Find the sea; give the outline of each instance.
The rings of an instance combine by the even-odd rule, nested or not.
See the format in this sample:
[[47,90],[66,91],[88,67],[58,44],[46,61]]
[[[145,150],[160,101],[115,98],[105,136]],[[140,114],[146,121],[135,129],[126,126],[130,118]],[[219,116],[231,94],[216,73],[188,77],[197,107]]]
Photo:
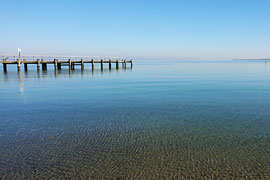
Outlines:
[[24,71],[23,64],[19,72],[16,65],[8,65],[8,69],[5,73],[0,64],[0,179],[146,179],[270,179],[270,62],[258,60],[133,60],[133,68],[128,63],[126,68],[121,66],[117,70],[114,63],[110,70],[106,64],[102,70],[96,62],[94,70],[90,65],[85,65],[84,69],[78,66],[71,70],[67,67],[55,71],[53,65],[48,65],[48,69],[37,71],[36,65],[28,65],[28,71]]

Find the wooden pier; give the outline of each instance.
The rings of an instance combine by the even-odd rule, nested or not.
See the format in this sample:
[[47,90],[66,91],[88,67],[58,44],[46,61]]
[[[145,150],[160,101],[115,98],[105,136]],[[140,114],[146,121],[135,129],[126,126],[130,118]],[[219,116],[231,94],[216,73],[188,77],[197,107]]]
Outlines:
[[37,66],[37,70],[41,70],[40,69],[41,66],[42,70],[47,70],[48,63],[49,64],[54,65],[55,70],[56,69],[61,69],[62,66],[67,66],[71,69],[75,69],[75,66],[80,66],[83,70],[84,66],[84,65],[88,63],[92,65],[92,69],[94,69],[95,65],[96,64],[100,64],[101,69],[103,69],[104,64],[108,64],[110,70],[112,67],[114,63],[117,70],[119,68],[119,64],[121,64],[123,68],[127,68],[126,67],[128,63],[132,69],[133,64],[132,60],[124,60],[126,59],[118,60],[119,59],[113,60],[112,59],[106,60],[102,59],[98,60],[90,59],[86,59],[80,58],[78,61],[76,57],[76,60],[71,59],[64,59],[58,60],[60,59],[55,58],[52,60],[40,59],[36,59],[28,60],[25,58],[21,59],[19,58],[15,60],[10,60],[5,58],[0,62],[1,64],[2,62],[4,71],[7,71],[7,65],[17,65],[18,70],[22,69],[21,68],[22,63],[26,72],[29,64],[36,64]]

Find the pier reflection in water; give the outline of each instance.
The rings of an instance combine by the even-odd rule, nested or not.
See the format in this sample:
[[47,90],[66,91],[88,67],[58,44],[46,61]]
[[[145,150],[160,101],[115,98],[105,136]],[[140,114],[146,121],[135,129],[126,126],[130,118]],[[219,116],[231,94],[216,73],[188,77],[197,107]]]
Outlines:
[[29,80],[38,79],[62,78],[70,77],[68,78],[85,77],[93,78],[96,77],[101,77],[104,75],[115,74],[120,73],[131,72],[132,70],[132,66],[130,67],[122,66],[124,67],[116,68],[110,68],[112,69],[105,68],[99,69],[101,68],[95,68],[93,69],[88,67],[76,69],[70,68],[66,68],[58,69],[50,68],[46,70],[42,70],[33,68],[29,68],[28,70],[18,70],[14,68],[9,71],[4,71],[0,72],[0,81],[1,83],[1,79],[5,82],[15,81],[19,82],[19,87],[20,91],[23,95],[24,89],[24,82]]
[[123,72],[132,71],[132,67],[121,67],[123,68],[101,69],[96,68],[94,69],[85,68],[75,69],[68,68],[64,69],[65,68],[59,69],[52,69],[44,70],[28,69],[27,71],[23,70],[18,71],[16,70],[4,71],[0,72],[1,76],[3,77],[4,81],[10,81],[19,80],[20,82],[24,80],[29,78],[33,79],[44,78],[73,77],[85,76],[88,77],[96,76],[100,76],[104,74],[123,73]]

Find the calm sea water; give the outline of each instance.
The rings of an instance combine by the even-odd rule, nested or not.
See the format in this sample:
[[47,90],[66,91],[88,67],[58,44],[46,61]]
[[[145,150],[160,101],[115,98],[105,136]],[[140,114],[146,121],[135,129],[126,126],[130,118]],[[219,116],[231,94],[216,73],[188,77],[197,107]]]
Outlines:
[[29,65],[27,72],[17,72],[16,66],[8,66],[8,72],[4,73],[1,65],[0,74],[0,179],[219,179],[231,178],[240,179],[270,179],[270,65],[261,61],[138,61],[134,63],[133,69],[114,69],[110,71],[105,66],[102,72],[98,65],[93,72],[88,65],[82,72],[79,65],[72,72],[64,68],[56,73],[51,65],[46,71],[37,72],[36,66]]

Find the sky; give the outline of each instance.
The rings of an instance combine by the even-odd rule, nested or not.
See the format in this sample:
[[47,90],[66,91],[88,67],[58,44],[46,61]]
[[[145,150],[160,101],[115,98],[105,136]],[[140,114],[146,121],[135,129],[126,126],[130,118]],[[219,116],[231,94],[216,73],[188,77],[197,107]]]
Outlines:
[[17,54],[17,48],[22,48],[22,55],[50,55],[120,57],[130,57],[134,59],[161,59],[165,60],[180,59],[225,59],[248,58],[270,58],[270,0],[264,0],[149,0],[51,0],[0,0],[0,54]]

